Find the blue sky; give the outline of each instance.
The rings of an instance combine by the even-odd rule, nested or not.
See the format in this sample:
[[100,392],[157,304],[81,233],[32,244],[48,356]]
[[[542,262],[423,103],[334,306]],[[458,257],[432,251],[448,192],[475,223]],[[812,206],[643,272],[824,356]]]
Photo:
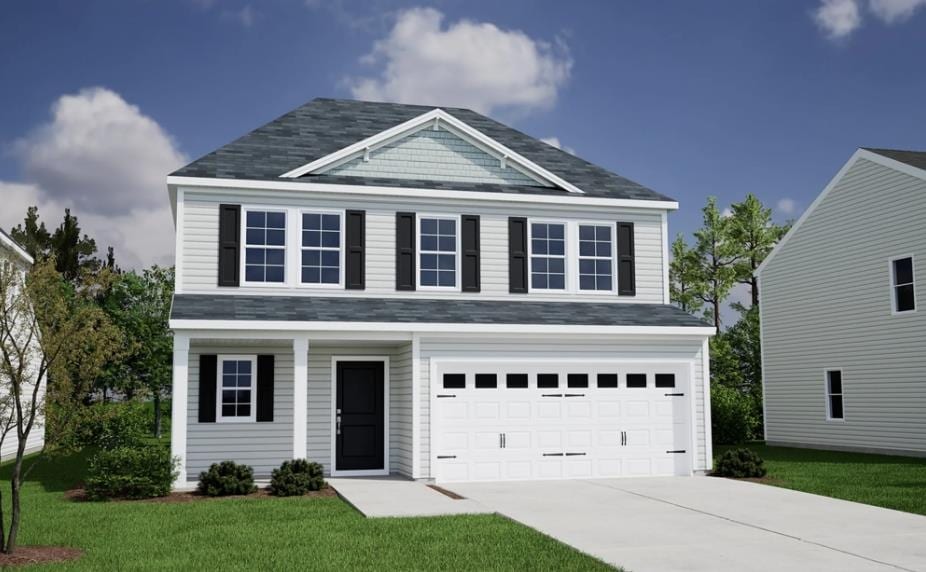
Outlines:
[[118,257],[128,266],[170,261],[172,249],[163,174],[185,161],[207,152],[314,97],[370,96],[414,103],[471,105],[532,135],[555,139],[581,156],[679,200],[682,208],[670,218],[672,234],[695,230],[705,198],[715,194],[723,205],[753,192],[774,209],[779,221],[799,216],[858,145],[926,149],[926,0],[851,0],[679,2],[445,1],[437,2],[285,0],[61,1],[6,1],[0,27],[0,189],[4,202],[0,227],[20,221],[26,204],[37,203],[57,222],[62,207],[72,206],[102,243],[115,243]]

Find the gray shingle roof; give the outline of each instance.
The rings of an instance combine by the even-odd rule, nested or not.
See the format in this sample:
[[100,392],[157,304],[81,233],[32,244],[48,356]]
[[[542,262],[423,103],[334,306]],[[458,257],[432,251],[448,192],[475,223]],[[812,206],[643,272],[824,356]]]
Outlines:
[[174,296],[171,320],[237,320],[373,322],[382,323],[575,325],[707,327],[706,323],[671,305],[568,302],[543,302],[513,301],[346,297],[264,296],[180,294]]
[[926,170],[926,152],[922,151],[896,150],[892,149],[870,148],[863,148],[866,150],[883,156],[921,169]]
[[[331,99],[315,99],[174,172],[175,176],[233,179],[275,180],[285,173],[429,111],[437,106],[427,106]],[[584,196],[646,200],[673,200],[632,181],[556,148],[471,110],[458,108],[441,108],[450,114],[583,190]],[[565,191],[534,186],[520,186],[351,177],[323,175],[307,175],[304,179],[320,183],[343,183],[355,185],[396,186],[417,188],[560,195]]]

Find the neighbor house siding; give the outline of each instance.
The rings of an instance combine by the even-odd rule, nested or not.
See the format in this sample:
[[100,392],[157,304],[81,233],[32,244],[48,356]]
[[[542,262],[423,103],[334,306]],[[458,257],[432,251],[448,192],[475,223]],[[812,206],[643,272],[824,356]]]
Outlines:
[[432,359],[449,358],[475,358],[496,359],[519,358],[554,359],[558,358],[617,359],[643,359],[657,362],[661,359],[679,359],[690,360],[694,363],[692,384],[694,391],[696,456],[693,460],[695,471],[708,469],[705,452],[704,386],[702,364],[702,341],[693,341],[649,339],[645,340],[632,340],[615,338],[575,336],[564,337],[522,336],[518,339],[480,336],[456,337],[421,337],[419,371],[420,369],[421,448],[420,453],[421,477],[430,477],[431,454],[430,411],[431,386],[430,369]]
[[[186,293],[205,292],[270,293],[323,296],[365,295],[381,297],[398,296],[513,298],[537,300],[604,301],[628,303],[664,303],[664,291],[662,215],[660,211],[608,207],[550,206],[522,203],[502,204],[486,201],[451,201],[440,198],[440,191],[426,201],[377,197],[361,197],[322,193],[300,194],[265,191],[259,193],[231,190],[212,193],[187,188],[184,193],[183,220],[181,231],[179,289]],[[328,209],[360,209],[366,211],[366,283],[363,291],[278,287],[257,287],[221,288],[217,286],[218,220],[218,205],[222,203]],[[572,293],[552,293],[510,294],[508,276],[508,216],[521,216],[551,219],[633,222],[635,233],[636,296]],[[431,291],[424,292],[395,292],[395,212],[480,215],[481,225],[481,293],[468,293]]]
[[[925,181],[861,158],[849,169],[768,263],[760,278],[767,439],[771,442],[827,447],[926,452],[926,307],[924,268],[926,261],[926,185]],[[904,255],[913,255],[916,275],[917,312],[905,315],[892,315],[889,258]],[[845,421],[826,421],[824,370],[842,369]]]

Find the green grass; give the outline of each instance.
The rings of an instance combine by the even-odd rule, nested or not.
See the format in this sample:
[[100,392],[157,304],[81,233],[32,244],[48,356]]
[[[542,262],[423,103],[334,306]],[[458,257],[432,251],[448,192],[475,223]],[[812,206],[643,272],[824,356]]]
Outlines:
[[[32,567],[28,570],[183,570],[202,569],[245,570],[264,569],[349,570],[613,570],[609,566],[533,530],[499,516],[489,515],[423,518],[366,519],[338,498],[220,499],[181,503],[122,502],[102,503],[65,501],[62,494],[82,478],[85,462],[79,457],[40,462],[24,487],[20,544],[73,546],[85,550],[85,556],[75,562]],[[0,477],[8,478],[9,466],[0,467]]]
[[[762,457],[768,470],[768,483],[776,486],[908,512],[926,515],[926,459],[781,447],[769,447],[763,444],[746,445]],[[718,445],[715,449],[715,456],[732,447]]]

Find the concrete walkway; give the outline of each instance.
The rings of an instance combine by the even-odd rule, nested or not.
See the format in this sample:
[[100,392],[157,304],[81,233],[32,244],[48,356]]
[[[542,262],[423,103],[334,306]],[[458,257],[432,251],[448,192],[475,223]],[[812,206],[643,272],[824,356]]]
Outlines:
[[331,478],[327,481],[343,499],[367,517],[399,517],[434,516],[490,513],[494,512],[469,499],[454,499],[429,487],[423,483],[396,477],[352,477],[348,478]]
[[462,484],[446,485],[448,489],[610,563],[635,572],[683,571],[840,571],[926,571],[926,517],[757,484],[707,477]]

